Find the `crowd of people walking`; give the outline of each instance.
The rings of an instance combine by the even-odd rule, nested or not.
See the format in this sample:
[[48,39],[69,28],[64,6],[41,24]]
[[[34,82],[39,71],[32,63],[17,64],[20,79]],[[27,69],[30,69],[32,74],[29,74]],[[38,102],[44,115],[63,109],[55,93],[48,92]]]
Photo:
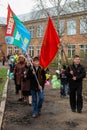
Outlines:
[[19,96],[18,102],[19,100],[19,102],[26,101],[26,103],[30,105],[31,107],[32,105],[32,117],[34,117],[34,118],[41,114],[41,110],[44,99],[44,87],[46,79],[46,72],[41,66],[40,68],[39,62],[39,58],[37,57],[32,58],[34,59],[30,59],[30,58],[23,55],[19,55],[17,60],[15,62],[12,60],[9,65],[10,67],[10,73],[13,73],[15,86],[15,93],[20,95]]
[[[23,55],[19,55],[12,59],[11,58],[9,63],[10,69],[10,75],[12,72],[15,85],[15,93],[19,95],[19,97],[18,101],[20,102],[24,101],[27,104],[31,106],[32,106],[32,117],[35,118],[41,115],[41,110],[43,105],[44,99],[44,88],[46,81],[46,75],[47,71],[43,69],[40,65],[39,61],[39,57],[30,58],[30,57]],[[83,105],[82,92],[82,82],[86,75],[86,71],[84,67],[80,64],[80,59],[78,55],[75,55],[74,59],[72,64],[67,66],[63,65],[60,71],[58,78],[59,78],[61,82],[60,91],[60,96],[64,98],[68,95],[69,96],[70,104],[70,105],[72,112],[76,112],[76,108],[77,110],[77,112],[80,113],[82,112]]]

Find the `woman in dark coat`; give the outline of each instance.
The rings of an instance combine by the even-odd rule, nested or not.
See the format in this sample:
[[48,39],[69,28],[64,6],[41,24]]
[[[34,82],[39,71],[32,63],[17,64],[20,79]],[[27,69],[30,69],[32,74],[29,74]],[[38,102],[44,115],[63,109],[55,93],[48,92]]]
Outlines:
[[22,95],[23,93],[24,98],[30,106],[31,104],[32,106],[32,99],[30,87],[30,76],[31,72],[30,71],[30,66],[28,62],[28,64],[26,63],[24,67],[23,69],[22,67],[22,72],[21,85]]
[[19,93],[19,97],[18,101],[22,101],[23,99],[23,97],[21,89],[21,78],[22,80],[21,76],[22,78],[22,73],[23,69],[25,66],[25,57],[22,55],[20,55],[18,59],[18,61],[15,66],[14,71],[15,78],[16,84],[17,89]]

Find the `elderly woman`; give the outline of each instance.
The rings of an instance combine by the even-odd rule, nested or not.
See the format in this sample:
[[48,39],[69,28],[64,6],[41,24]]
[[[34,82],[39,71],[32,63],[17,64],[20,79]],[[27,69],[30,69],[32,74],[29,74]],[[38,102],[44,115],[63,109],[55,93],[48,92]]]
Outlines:
[[21,81],[21,87],[22,93],[24,97],[25,101],[27,101],[27,105],[28,103],[31,107],[32,103],[32,99],[30,87],[30,80],[31,70],[31,66],[29,61],[27,61],[25,65],[22,69],[22,73],[21,78],[22,76]]
[[22,101],[23,99],[23,97],[21,88],[21,84],[22,80],[21,82],[22,78],[21,80],[23,68],[25,67],[25,57],[22,55],[20,55],[18,59],[18,61],[15,66],[14,71],[15,78],[16,82],[16,86],[19,93],[19,97],[18,101]]

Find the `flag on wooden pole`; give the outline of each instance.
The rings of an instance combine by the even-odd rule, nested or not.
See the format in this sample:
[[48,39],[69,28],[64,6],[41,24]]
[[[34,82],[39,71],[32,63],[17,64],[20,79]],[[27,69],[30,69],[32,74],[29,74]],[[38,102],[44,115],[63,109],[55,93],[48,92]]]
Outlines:
[[23,51],[26,52],[28,48],[28,46],[30,43],[31,38],[30,33],[26,28],[21,22],[11,9],[9,5],[8,4],[8,9],[7,24],[5,38],[7,44],[11,44],[18,47]]
[[57,53],[59,48],[60,42],[59,36],[58,35],[52,22],[51,18],[49,16],[48,21],[48,22],[46,30],[42,43],[41,51],[40,52],[40,64],[45,70],[47,67],[51,62]]

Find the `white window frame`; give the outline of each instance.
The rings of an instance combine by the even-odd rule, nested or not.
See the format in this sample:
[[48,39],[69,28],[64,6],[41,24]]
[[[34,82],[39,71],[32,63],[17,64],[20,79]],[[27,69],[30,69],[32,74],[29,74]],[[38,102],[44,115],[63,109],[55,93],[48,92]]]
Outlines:
[[7,49],[7,54],[12,54],[12,46],[8,46]]
[[[68,58],[72,58],[75,54],[75,45],[70,45],[70,43],[67,47],[67,54]],[[69,53],[70,50],[70,55]]]
[[32,45],[30,45],[28,49],[29,54],[32,58],[34,55],[34,46]]
[[87,55],[87,44],[81,44],[79,45],[80,55],[81,53],[84,54],[80,56],[84,57],[85,55],[86,53]]
[[40,54],[41,46],[42,45],[37,45],[36,50],[36,55],[38,56]]
[[43,35],[43,27],[40,23],[40,25],[37,25],[37,37],[42,37]]
[[15,47],[14,49],[14,53],[18,54],[19,50],[18,47]]
[[31,35],[31,38],[34,38],[34,26],[30,26],[29,29],[28,29]]
[[60,20],[59,23],[59,34],[65,35],[64,34],[64,20]]
[[75,35],[76,33],[76,19],[69,19],[67,22],[67,35]]
[[80,21],[80,34],[87,34],[87,17],[83,17],[85,18],[81,18]]

